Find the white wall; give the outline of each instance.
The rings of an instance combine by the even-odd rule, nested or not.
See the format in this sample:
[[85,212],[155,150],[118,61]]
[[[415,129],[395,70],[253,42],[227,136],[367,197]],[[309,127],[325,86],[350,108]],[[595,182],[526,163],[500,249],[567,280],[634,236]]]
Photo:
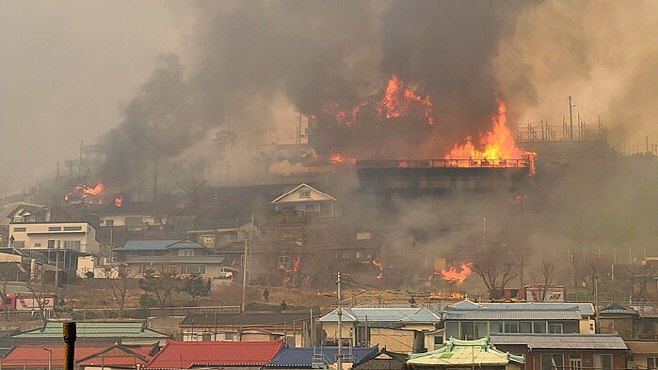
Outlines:
[[[14,237],[14,244],[24,242],[24,248],[29,249],[48,249],[48,240],[55,240],[55,250],[59,241],[59,248],[64,249],[65,241],[80,241],[80,252],[95,254],[99,253],[99,244],[96,238],[96,231],[94,227],[84,222],[64,222],[62,223],[18,223],[9,225],[9,235]],[[80,230],[75,230],[68,232],[64,228],[80,228]],[[53,230],[55,228],[60,228],[57,231]]]

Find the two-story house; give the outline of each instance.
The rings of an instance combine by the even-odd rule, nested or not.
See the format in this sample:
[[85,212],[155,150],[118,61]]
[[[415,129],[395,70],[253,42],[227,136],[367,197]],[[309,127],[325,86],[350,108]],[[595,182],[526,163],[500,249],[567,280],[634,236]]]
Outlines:
[[593,304],[587,303],[477,303],[466,300],[444,308],[443,316],[445,331],[445,339],[454,338],[458,339],[471,340],[487,337],[491,333],[561,334],[566,333],[594,333],[594,323],[592,319],[594,312]]
[[147,270],[156,269],[160,266],[165,266],[176,268],[181,275],[198,275],[203,278],[230,278],[231,273],[224,271],[223,263],[225,260],[225,256],[212,253],[211,250],[189,239],[179,240],[166,240],[129,240],[123,246],[113,249],[114,262],[127,265],[134,274],[141,277]]
[[274,199],[271,203],[275,208],[276,211],[287,212],[285,211],[301,214],[311,214],[316,215],[322,220],[333,220],[340,216],[340,209],[338,201],[330,195],[320,191],[304,183],[303,183]]
[[[425,337],[437,331],[441,320],[439,313],[424,307],[405,307],[364,307],[342,308],[341,338],[343,343],[353,346],[369,346],[373,344],[377,344],[395,352],[405,353],[418,352],[428,347],[427,342],[434,343],[433,338],[427,341]],[[325,336],[327,344],[336,344],[339,337],[337,309],[319,319]]]

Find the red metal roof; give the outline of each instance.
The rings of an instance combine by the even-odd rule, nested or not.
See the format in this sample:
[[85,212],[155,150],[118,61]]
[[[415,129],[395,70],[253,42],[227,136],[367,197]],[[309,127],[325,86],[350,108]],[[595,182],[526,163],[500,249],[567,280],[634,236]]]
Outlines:
[[[22,367],[25,365],[29,367],[38,366],[48,367],[49,350],[52,350],[52,366],[61,367],[64,365],[64,347],[16,347],[2,359],[2,366],[9,366],[13,367],[17,366]],[[75,347],[75,360],[80,359],[101,351],[105,349],[105,347]]]
[[239,366],[262,365],[268,364],[278,353],[283,347],[283,340],[269,341],[235,342],[228,341],[212,342],[182,342],[169,340],[160,352],[154,356],[151,362],[144,367],[144,369],[187,369],[197,366]]
[[144,365],[153,358],[150,354],[154,349],[153,345],[149,346],[129,347],[116,345],[105,349],[86,358],[82,357],[80,362],[75,363],[78,366],[123,366],[133,367],[137,364]]

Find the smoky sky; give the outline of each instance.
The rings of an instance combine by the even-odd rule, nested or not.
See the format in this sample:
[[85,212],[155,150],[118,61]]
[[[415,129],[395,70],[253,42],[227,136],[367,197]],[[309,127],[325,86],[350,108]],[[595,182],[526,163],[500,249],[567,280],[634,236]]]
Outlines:
[[[138,172],[157,159],[177,156],[211,129],[226,127],[229,115],[234,123],[232,127],[244,137],[257,138],[268,130],[266,123],[271,117],[275,98],[283,94],[296,110],[306,115],[317,115],[330,102],[348,109],[373,93],[381,96],[388,78],[395,74],[410,82],[421,95],[430,95],[437,117],[437,127],[433,134],[445,136],[450,143],[473,131],[486,130],[490,116],[496,109],[496,85],[490,64],[496,52],[496,45],[506,20],[521,8],[521,2],[498,3],[475,1],[394,1],[390,2],[346,1],[290,1],[280,2],[258,1],[226,1],[217,3],[198,3],[201,15],[197,27],[197,62],[187,75],[173,55],[163,60],[126,110],[125,121],[107,136],[111,150],[106,171],[109,180],[131,175],[129,169]],[[331,134],[324,132],[316,141],[332,140]],[[418,130],[417,137],[426,138],[427,130]],[[379,136],[394,136],[393,132],[382,132]],[[356,131],[347,135],[357,136],[365,133]],[[365,145],[376,146],[377,142],[370,142]]]

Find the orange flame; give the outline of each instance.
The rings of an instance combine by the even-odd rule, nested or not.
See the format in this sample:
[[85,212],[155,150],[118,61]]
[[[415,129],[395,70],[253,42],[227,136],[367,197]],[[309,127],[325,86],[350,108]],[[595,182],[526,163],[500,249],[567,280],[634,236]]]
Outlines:
[[383,271],[384,270],[383,266],[384,265],[376,260],[374,260],[373,259],[372,264],[378,267],[380,271]]
[[461,264],[461,271],[459,272],[453,267],[451,267],[447,270],[442,270],[440,273],[444,280],[454,282],[461,285],[468,276],[472,273],[472,268],[471,270],[472,263],[468,262],[470,263]]
[[118,196],[120,197],[115,197],[114,201],[114,205],[117,207],[121,207],[124,199],[122,196]]
[[386,118],[393,118],[408,115],[410,111],[413,107],[419,107],[427,120],[429,125],[433,125],[432,110],[432,103],[428,94],[424,99],[417,95],[411,90],[406,87],[404,81],[394,74],[389,81],[386,89],[385,98],[380,102],[386,112]]
[[[83,184],[75,186],[71,192],[67,193],[64,197],[65,202],[70,202],[74,204],[85,203],[85,199],[89,196],[95,196],[101,194],[104,190],[104,185],[100,182],[93,188],[92,188]],[[99,200],[99,204],[100,204],[102,200]]]
[[381,273],[379,273],[377,277],[376,276],[377,280],[381,281],[383,278],[383,274]]
[[298,273],[300,264],[301,260],[301,257],[297,257],[295,261],[294,260],[294,264],[293,271]]
[[506,125],[506,104],[500,100],[498,110],[498,114],[492,118],[494,127],[481,138],[478,143],[482,146],[482,150],[477,149],[472,142],[472,138],[468,136],[465,143],[461,145],[455,145],[448,155],[445,156],[446,159],[475,159],[491,161],[495,164],[496,160],[501,166],[505,166],[504,160],[509,159],[521,159],[532,154],[521,150],[517,147],[513,138],[510,130]]
[[355,164],[357,159],[353,158],[349,158],[343,157],[341,154],[335,153],[330,156],[330,161],[335,163],[338,164]]

